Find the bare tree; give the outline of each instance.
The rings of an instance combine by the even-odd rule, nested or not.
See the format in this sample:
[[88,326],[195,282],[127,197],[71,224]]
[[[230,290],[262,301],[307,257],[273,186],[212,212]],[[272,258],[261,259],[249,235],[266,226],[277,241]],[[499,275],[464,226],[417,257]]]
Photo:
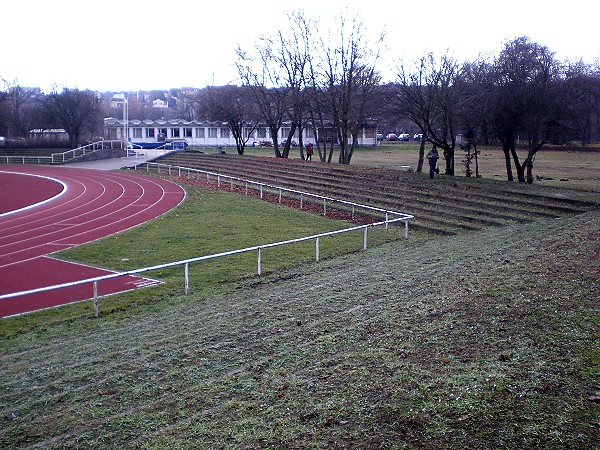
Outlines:
[[248,141],[257,127],[259,118],[253,106],[248,87],[231,86],[215,87],[207,87],[203,92],[202,98],[203,98],[204,111],[210,120],[214,120],[227,123],[231,131],[236,143],[237,153],[243,155]]
[[10,121],[10,112],[9,99],[8,84],[2,79],[0,79],[4,86],[0,87],[0,136],[6,136],[8,133],[8,129]]
[[[302,129],[307,121],[315,137],[319,136],[317,150],[322,161],[331,159],[334,141],[338,143],[340,149],[339,162],[349,165],[357,140],[358,129],[370,115],[372,106],[370,99],[380,80],[374,68],[380,54],[372,49],[378,47],[367,42],[362,33],[362,24],[356,19],[350,22],[344,16],[339,20],[339,30],[327,30],[316,21],[306,19],[301,13],[289,16],[289,27],[285,30],[278,30],[273,37],[263,36],[255,48],[252,56],[238,48],[238,69],[243,82],[253,88],[256,102],[267,125],[271,131],[276,157],[288,157],[290,141],[298,129]],[[282,153],[278,149],[277,135],[284,121],[291,124]],[[330,157],[326,158],[319,144],[331,142]],[[321,35],[326,34],[327,40]]]
[[102,112],[98,95],[90,91],[81,91],[77,89],[72,89],[64,88],[61,94],[55,90],[44,98],[43,103],[49,113],[59,126],[63,128],[69,137],[69,143],[72,148],[76,148],[80,141],[80,137],[86,128],[91,134],[102,126]]
[[42,95],[41,90],[37,88],[21,87],[17,80],[10,82],[3,81],[6,87],[6,98],[9,117],[7,131],[9,137],[27,138],[31,129],[33,128],[36,120],[39,116],[36,111],[39,103],[38,102]]
[[[512,173],[509,163],[509,152],[514,164],[519,181],[533,183],[532,171],[536,153],[556,135],[568,111],[566,99],[562,94],[563,83],[561,66],[547,47],[532,42],[526,37],[520,37],[506,43],[495,63],[496,104],[495,113],[497,135],[502,143],[506,158],[508,179],[512,181]],[[518,154],[516,142],[518,136],[527,142],[527,154],[522,163]]]
[[[438,61],[432,53],[420,59],[414,70],[408,71],[403,65],[400,69],[398,76],[401,93],[400,103],[405,109],[406,113],[423,132],[427,140],[442,149],[446,163],[445,174],[454,176],[454,158],[456,142],[458,111],[461,107],[461,98],[455,84],[460,74],[460,68],[457,62],[446,53]],[[422,155],[420,155],[419,165],[422,166]]]
[[252,55],[238,47],[237,52],[238,58],[237,67],[243,84],[250,88],[255,103],[264,121],[269,129],[276,157],[288,157],[285,148],[283,154],[279,148],[278,136],[289,109],[289,98],[290,90],[285,88],[286,82],[285,66],[282,66],[282,58],[276,49],[281,48],[281,53],[285,53],[284,40],[280,37],[278,45],[274,39],[268,36],[262,36],[255,46]]
[[[345,17],[340,17],[338,30],[333,30],[323,37],[319,38],[317,48],[319,52],[316,56],[312,55],[310,84],[314,92],[313,99],[318,101],[326,99],[327,105],[317,105],[317,110],[331,121],[333,134],[332,139],[336,137],[339,147],[339,163],[350,164],[356,144],[356,133],[373,111],[373,105],[370,101],[380,81],[380,77],[375,68],[380,55],[376,49],[383,40],[382,35],[377,43],[368,42],[363,33],[364,26],[356,17],[349,22]],[[318,90],[326,94],[324,96],[318,95]]]

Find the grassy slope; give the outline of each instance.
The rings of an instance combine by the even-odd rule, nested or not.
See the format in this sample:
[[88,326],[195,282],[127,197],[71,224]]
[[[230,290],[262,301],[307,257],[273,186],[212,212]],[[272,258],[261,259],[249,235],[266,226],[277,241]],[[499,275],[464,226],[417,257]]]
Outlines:
[[0,436],[0,447],[9,448],[38,444],[50,448],[118,447],[159,448],[321,448],[326,447],[371,448],[591,447],[599,441],[599,404],[591,400],[599,394],[598,310],[600,261],[600,213],[596,212],[569,219],[556,219],[446,238],[395,243],[314,265],[310,273],[294,267],[280,277],[248,278],[235,292],[209,297],[177,298],[170,308],[135,315],[72,320],[42,327],[4,341],[0,350],[0,410],[5,418]]

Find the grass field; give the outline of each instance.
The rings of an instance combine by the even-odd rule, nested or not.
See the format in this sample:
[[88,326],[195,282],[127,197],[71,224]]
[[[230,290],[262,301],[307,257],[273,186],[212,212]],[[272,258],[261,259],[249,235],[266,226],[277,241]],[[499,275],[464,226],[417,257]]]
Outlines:
[[[381,234],[375,247],[357,253],[362,237],[329,244],[324,262],[313,263],[314,247],[287,249],[293,254],[275,255],[267,276],[254,276],[255,259],[195,267],[192,279],[193,295],[182,295],[182,274],[176,271],[155,274],[165,280],[164,286],[102,300],[101,317],[94,320],[90,302],[0,321],[0,408],[3,418],[0,440],[1,448],[225,448],[230,449],[297,448],[594,448],[600,440],[600,359],[598,301],[600,297],[600,214],[597,210],[571,218],[548,219],[448,237],[413,236],[407,241]],[[145,225],[62,255],[114,268],[125,268],[206,252],[237,247],[305,232],[308,225],[320,231],[341,226],[324,218],[225,193],[193,187],[181,208]],[[402,164],[404,148],[374,153],[357,152],[355,164]],[[563,188],[582,169],[563,154],[556,167],[548,167]],[[594,180],[588,180],[580,187],[594,191]],[[268,230],[259,225],[268,217]],[[597,155],[590,167],[599,168]]]
[[[534,165],[534,177],[542,177],[534,183],[546,186],[553,186],[561,188],[600,191],[600,146],[585,146],[581,152],[575,148],[565,148],[561,151],[544,149],[540,151],[536,157]],[[419,143],[411,142],[384,142],[376,147],[364,147],[356,149],[351,164],[378,167],[386,167],[398,165],[408,165],[415,169],[418,161],[418,155]],[[500,148],[491,146],[482,146],[479,158],[480,168],[481,177],[497,180],[506,180],[506,172],[504,155]],[[464,153],[457,148],[455,158],[455,170],[456,176],[464,176]],[[247,148],[246,153],[250,155],[273,156],[273,150],[269,148]],[[299,158],[299,153],[297,149],[291,149],[290,158]],[[520,151],[521,158],[527,155],[524,151]],[[443,157],[439,163],[443,167]],[[427,153],[430,146],[426,146]],[[227,152],[234,152],[233,148]]]

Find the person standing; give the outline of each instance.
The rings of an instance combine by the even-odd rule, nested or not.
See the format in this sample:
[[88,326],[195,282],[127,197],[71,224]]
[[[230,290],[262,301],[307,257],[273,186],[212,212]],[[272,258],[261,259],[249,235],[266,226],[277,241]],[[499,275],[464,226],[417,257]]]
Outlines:
[[439,156],[436,145],[434,145],[431,150],[427,153],[426,157],[427,157],[429,161],[430,171],[429,176],[431,179],[434,178],[434,174],[436,169],[437,163]]
[[312,161],[313,149],[313,144],[311,143],[310,142],[307,146],[307,160]]

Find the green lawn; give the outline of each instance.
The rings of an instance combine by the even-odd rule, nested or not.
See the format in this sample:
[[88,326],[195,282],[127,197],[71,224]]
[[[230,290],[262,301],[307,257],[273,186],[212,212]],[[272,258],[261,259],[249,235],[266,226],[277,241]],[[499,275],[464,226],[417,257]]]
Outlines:
[[[124,271],[275,242],[351,227],[353,224],[243,196],[237,194],[194,186],[186,186],[187,196],[183,204],[173,211],[136,228],[55,254],[58,258],[86,263],[97,267]],[[229,289],[239,281],[257,275],[258,252],[241,254],[190,264],[190,286],[195,295],[204,296]],[[105,314],[117,310],[130,312],[137,305],[159,307],[163,297],[181,293],[184,288],[184,266],[142,273],[165,283],[161,286],[101,299],[101,312]],[[310,271],[315,269],[315,240],[265,249],[261,256],[263,273],[275,272],[291,266],[301,266]],[[320,259],[363,250],[363,230],[320,238]],[[61,320],[61,316],[86,314],[86,308],[91,309],[88,302],[46,312],[0,322],[0,332],[4,326],[17,331],[21,321],[31,327],[38,320]],[[382,227],[370,228],[368,235],[369,245],[379,245],[385,241],[403,239],[403,226],[392,226],[387,233]]]
[[[100,317],[94,319],[90,301],[0,321],[0,413],[0,448],[278,449],[335,448],[370,449],[595,448],[600,440],[600,361],[599,334],[600,212],[595,211],[569,218],[552,218],[447,237],[415,236],[405,242],[400,230],[372,234],[373,247],[362,252],[362,232],[336,241],[323,239],[322,262],[314,263],[314,245],[300,245],[262,255],[267,274],[256,277],[256,254],[192,266],[192,295],[184,296],[182,268],[152,274],[165,282],[164,286],[103,298]],[[347,224],[235,194],[190,187],[188,198],[178,209],[135,229],[60,254],[110,268],[126,269],[339,228]]]

